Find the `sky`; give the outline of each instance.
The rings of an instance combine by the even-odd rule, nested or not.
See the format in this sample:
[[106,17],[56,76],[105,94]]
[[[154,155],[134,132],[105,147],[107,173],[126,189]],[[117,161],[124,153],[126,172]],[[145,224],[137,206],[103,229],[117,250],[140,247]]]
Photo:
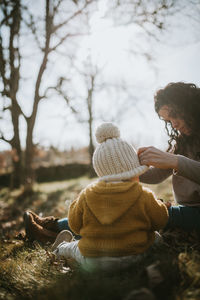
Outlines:
[[[200,79],[199,75],[200,65],[200,43],[195,35],[196,31],[192,26],[187,26],[186,29],[180,28],[180,24],[176,24],[162,35],[160,44],[155,44],[154,42],[150,45],[145,41],[139,40],[143,48],[150,52],[151,50],[154,57],[153,62],[147,63],[143,57],[132,54],[130,50],[133,49],[140,33],[138,29],[133,26],[124,26],[114,27],[111,19],[104,19],[105,5],[105,1],[99,1],[98,10],[93,16],[90,22],[90,28],[91,32],[90,36],[83,38],[81,42],[77,53],[78,61],[84,60],[89,52],[93,63],[103,69],[103,77],[105,82],[114,84],[124,81],[130,88],[130,93],[129,97],[133,99],[131,107],[127,109],[123,97],[120,100],[120,94],[116,93],[109,94],[102,90],[96,93],[96,109],[101,112],[105,118],[99,118],[95,123],[95,127],[103,121],[109,121],[116,104],[121,101],[120,109],[123,113],[122,118],[118,123],[121,133],[121,137],[134,144],[136,147],[152,145],[164,149],[167,147],[167,138],[164,128],[164,123],[159,119],[154,111],[153,102],[153,95],[157,89],[164,86],[168,83],[174,81],[192,82],[200,86]],[[42,102],[39,108],[36,125],[34,133],[34,141],[46,147],[53,145],[61,150],[86,146],[88,142],[87,126],[78,124],[75,120],[74,116],[67,111],[65,103],[60,99],[54,97],[49,100]],[[21,138],[25,140],[25,125],[21,119]],[[23,97],[30,97],[30,89],[28,86],[23,89]],[[7,122],[2,125],[6,128],[7,136],[11,135],[11,128]],[[0,140],[0,151],[8,149],[8,145]],[[75,83],[81,91],[81,84],[78,77],[73,77]],[[57,61],[57,66],[61,71],[68,66],[63,66],[61,62]],[[25,101],[22,105],[25,111],[29,112],[29,106]],[[34,72],[34,60],[31,72]],[[178,21],[184,24],[184,19]],[[30,76],[29,72],[27,71],[27,77]],[[47,76],[45,80],[49,80]]]

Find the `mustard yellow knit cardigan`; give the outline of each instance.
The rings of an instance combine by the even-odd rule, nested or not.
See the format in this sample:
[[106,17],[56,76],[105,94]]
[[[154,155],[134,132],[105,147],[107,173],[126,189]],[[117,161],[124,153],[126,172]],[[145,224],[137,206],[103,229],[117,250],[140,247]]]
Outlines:
[[69,226],[73,232],[82,236],[78,244],[81,254],[87,257],[112,256],[124,256],[142,253],[153,244],[155,237],[155,231],[161,229],[166,225],[168,218],[168,213],[167,209],[163,203],[155,198],[152,192],[146,189],[138,182],[125,182],[115,183],[97,182],[84,189],[76,200],[72,202],[68,212]]

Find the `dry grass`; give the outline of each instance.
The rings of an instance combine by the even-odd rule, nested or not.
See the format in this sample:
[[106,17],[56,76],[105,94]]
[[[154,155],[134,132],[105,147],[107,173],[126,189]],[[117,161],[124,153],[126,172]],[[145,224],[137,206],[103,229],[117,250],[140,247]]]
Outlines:
[[[37,243],[31,244],[16,236],[23,229],[22,214],[25,209],[31,209],[38,213],[42,213],[46,215],[52,214],[58,217],[62,217],[66,215],[69,203],[73,200],[82,188],[92,181],[86,177],[60,182],[47,183],[35,185],[34,195],[22,197],[20,189],[11,193],[6,189],[0,190],[0,204],[2,229],[2,237],[0,241],[0,299],[73,299],[83,299],[87,300],[94,299],[123,299],[128,300],[133,299],[137,299],[134,295],[131,299],[130,292],[140,290],[144,287],[153,293],[157,299],[175,299],[179,300],[200,299],[200,268],[199,237],[193,233],[189,234],[185,234],[180,232],[166,233],[164,237],[164,243],[159,245],[155,246],[146,253],[140,261],[134,264],[124,272],[115,272],[115,274],[86,274],[79,271],[81,270],[73,270],[68,266],[66,262],[55,262],[52,257],[48,245],[41,246]],[[170,179],[158,186],[148,186],[161,198],[172,201],[172,196]],[[152,281],[148,274],[147,269],[151,265],[155,265],[160,277],[157,282]]]

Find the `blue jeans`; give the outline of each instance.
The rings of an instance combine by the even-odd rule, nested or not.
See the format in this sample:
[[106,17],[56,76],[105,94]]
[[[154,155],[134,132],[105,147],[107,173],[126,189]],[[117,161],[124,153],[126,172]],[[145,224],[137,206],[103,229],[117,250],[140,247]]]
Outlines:
[[58,225],[59,231],[66,230],[67,230],[71,231],[74,235],[76,239],[80,239],[82,237],[78,235],[75,235],[70,228],[68,222],[68,218],[66,217],[67,218],[60,219],[56,222],[58,222]]
[[165,229],[170,229],[177,228],[182,229],[186,231],[191,231],[193,230],[200,231],[200,207],[183,206],[179,205],[181,206],[172,206],[168,209],[169,215],[169,219]]

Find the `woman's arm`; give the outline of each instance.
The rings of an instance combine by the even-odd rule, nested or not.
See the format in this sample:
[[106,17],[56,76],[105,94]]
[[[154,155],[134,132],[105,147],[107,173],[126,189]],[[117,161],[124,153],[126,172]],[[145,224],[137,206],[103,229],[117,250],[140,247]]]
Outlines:
[[177,155],[170,153],[162,151],[154,147],[144,147],[138,149],[138,154],[140,162],[143,165],[153,166],[157,168],[164,169],[173,169],[177,170],[178,164],[178,159]]
[[181,155],[177,155],[178,159],[178,166],[177,170],[176,175],[184,177],[199,184],[200,184],[200,162],[193,160]]
[[144,174],[140,176],[141,182],[148,183],[158,183],[162,181],[168,177],[172,173],[172,169],[174,169],[176,175],[184,177],[199,184],[200,184],[200,162],[191,159],[181,155],[177,155],[162,151],[156,148],[152,147],[144,147],[138,149],[138,154],[140,162],[143,166],[143,164],[156,167],[155,168],[151,168]]
[[139,177],[140,182],[150,184],[157,184],[162,182],[166,179],[171,175],[172,175],[173,171],[172,169],[162,169],[151,167],[148,171],[141,175]]
[[152,166],[148,171],[140,176],[140,181],[144,183],[151,184],[157,184],[163,181],[171,175],[173,171],[173,168],[176,168],[176,159],[173,160],[173,154],[171,154],[161,151],[156,148],[152,147],[144,147],[138,149],[138,156],[141,164]]

